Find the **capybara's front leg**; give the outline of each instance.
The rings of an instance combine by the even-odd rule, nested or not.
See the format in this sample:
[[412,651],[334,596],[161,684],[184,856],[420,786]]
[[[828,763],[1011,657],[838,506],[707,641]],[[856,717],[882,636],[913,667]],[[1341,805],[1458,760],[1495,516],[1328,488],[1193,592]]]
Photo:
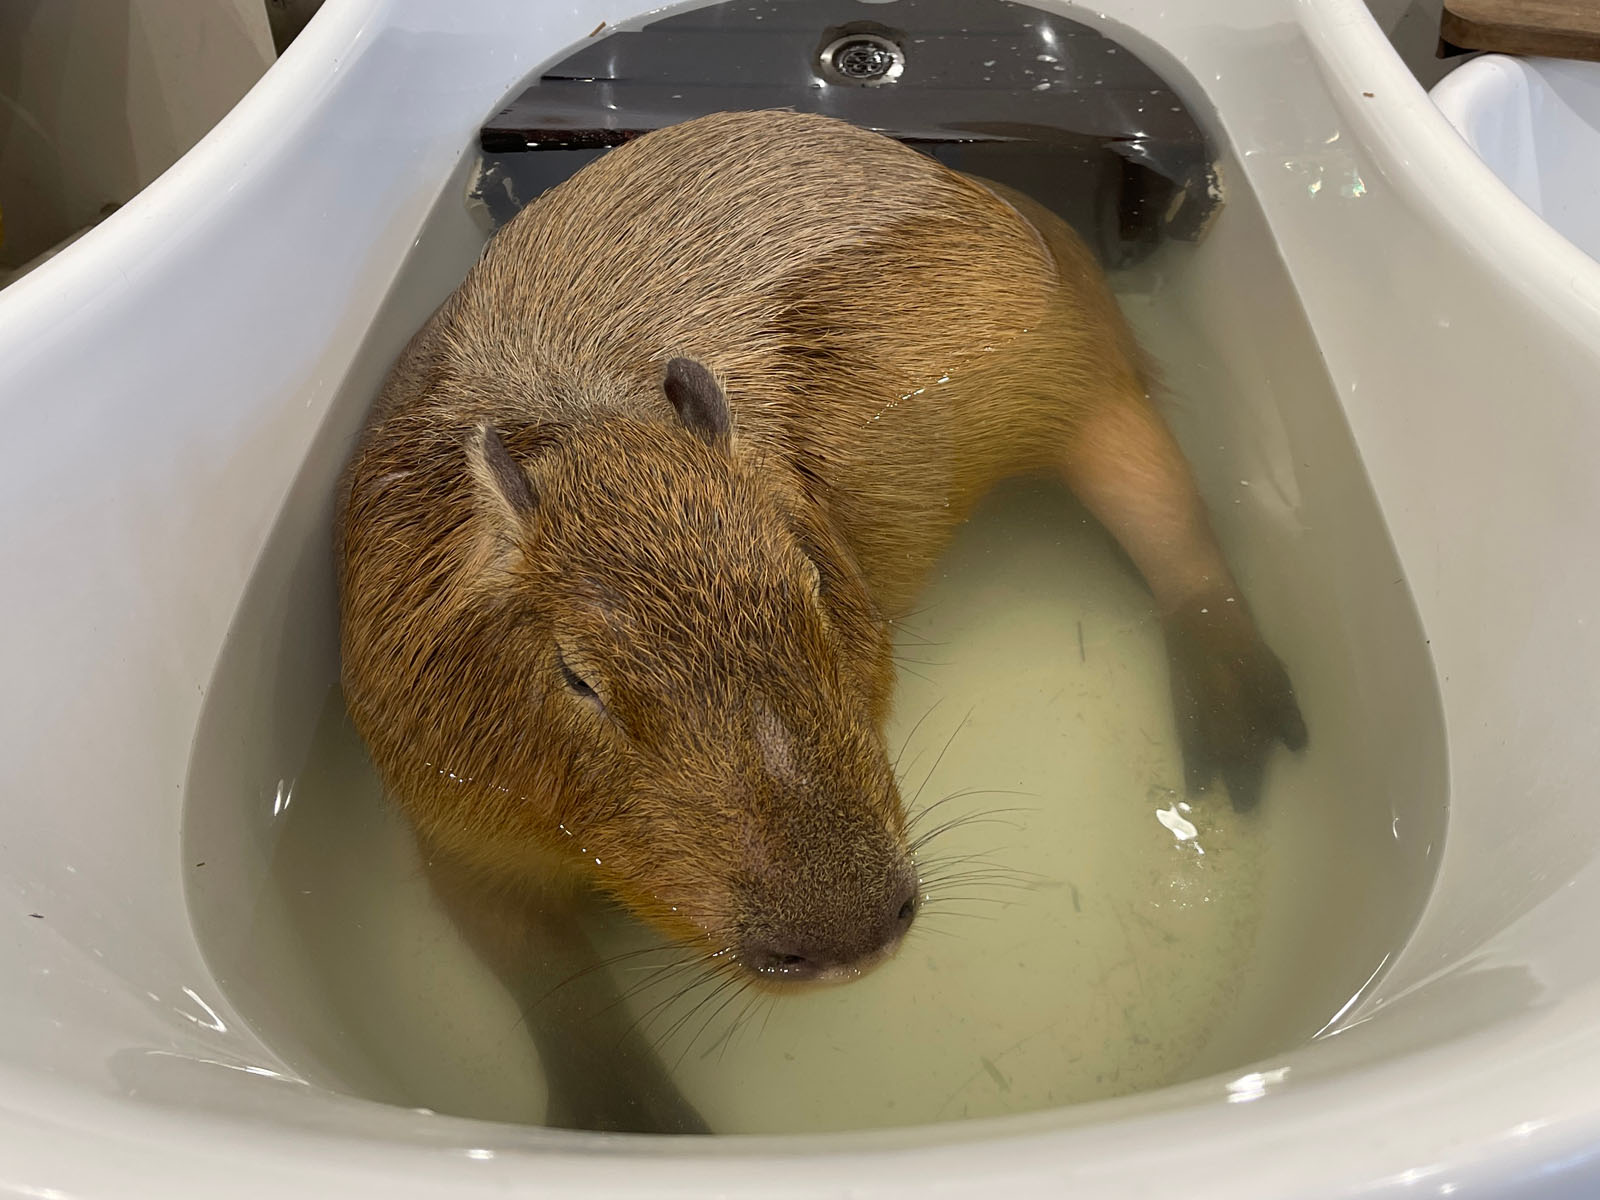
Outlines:
[[660,1058],[633,1021],[611,973],[597,956],[578,918],[574,901],[558,894],[546,897],[496,886],[440,855],[423,850],[427,874],[433,891],[466,941],[512,992],[536,1046],[548,1088],[547,1123],[559,1127],[610,1132],[653,1133],[707,1133],[711,1131],[672,1080]]

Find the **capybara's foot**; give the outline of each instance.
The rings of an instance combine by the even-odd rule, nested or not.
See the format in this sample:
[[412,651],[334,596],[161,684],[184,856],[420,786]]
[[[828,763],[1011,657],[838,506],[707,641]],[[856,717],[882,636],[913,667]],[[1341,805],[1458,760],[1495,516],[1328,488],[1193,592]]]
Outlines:
[[1204,791],[1220,775],[1235,810],[1252,810],[1258,802],[1264,761],[1276,741],[1297,752],[1307,743],[1307,730],[1286,671],[1278,658],[1262,640],[1240,596],[1221,592],[1194,598],[1164,620],[1174,709],[1189,791]]

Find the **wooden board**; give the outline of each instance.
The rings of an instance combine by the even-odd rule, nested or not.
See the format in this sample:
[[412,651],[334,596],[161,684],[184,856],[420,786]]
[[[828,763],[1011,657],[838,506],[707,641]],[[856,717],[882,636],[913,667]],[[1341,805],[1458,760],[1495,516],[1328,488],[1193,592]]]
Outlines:
[[1600,61],[1600,0],[1445,0],[1441,18],[1441,41],[1449,48]]

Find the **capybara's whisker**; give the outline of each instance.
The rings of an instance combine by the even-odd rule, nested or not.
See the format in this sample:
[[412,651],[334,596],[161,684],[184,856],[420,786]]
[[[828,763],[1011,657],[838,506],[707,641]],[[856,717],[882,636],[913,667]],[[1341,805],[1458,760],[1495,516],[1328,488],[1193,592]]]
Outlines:
[[975,709],[969,709],[967,713],[952,731],[907,806],[914,809],[921,794],[935,774],[958,735],[968,724]]
[[932,828],[922,832],[909,843],[913,855],[933,839],[959,828],[974,825],[1000,825],[1018,829],[1025,828],[1021,823],[1009,818],[1030,813],[1031,809],[1011,807],[998,807],[971,812],[951,818]]
[[900,768],[901,760],[923,724],[942,703],[942,698],[935,700],[915,723],[907,734],[895,759],[891,771],[898,780],[900,776]]
[[[719,980],[714,988],[698,999],[654,1040],[658,1049],[665,1048],[679,1031],[684,1028],[693,1018],[731,990],[743,987],[748,981],[736,975],[730,974]],[[682,1061],[681,1054],[678,1063]]]
[[[932,813],[948,803],[977,796],[1016,796],[1033,797],[1034,793],[1005,789],[989,789],[969,788],[951,793],[917,810],[907,820],[907,833],[915,832],[917,826]],[[1028,808],[1016,807],[1004,811],[1019,813],[1034,811]]]
[[[715,985],[709,995],[715,994],[730,982],[728,978],[715,973],[693,979],[667,996],[654,1002],[637,1015],[635,1019],[625,1029],[625,1034],[637,1029],[648,1035],[651,1023],[671,1010],[673,1005],[706,985]],[[703,997],[691,1004],[690,1013],[704,1001]],[[654,1042],[659,1046],[663,1040],[655,1037]]]
[[[565,977],[546,992],[535,1003],[535,1007],[543,1004],[559,992],[582,979],[599,972],[609,971],[619,963],[647,954],[669,953],[681,957],[685,952],[684,947],[654,946],[621,953],[593,963]],[[658,970],[675,964],[653,964],[641,969]]]
[[738,1000],[753,984],[752,980],[746,979],[739,982],[737,987],[713,1009],[685,1044],[673,1068],[681,1065],[684,1060],[715,1021],[730,1005]]

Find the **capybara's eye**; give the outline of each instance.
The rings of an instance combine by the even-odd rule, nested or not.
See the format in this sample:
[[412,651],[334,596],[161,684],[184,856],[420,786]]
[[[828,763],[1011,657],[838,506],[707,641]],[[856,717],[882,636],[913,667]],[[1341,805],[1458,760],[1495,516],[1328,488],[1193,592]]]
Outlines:
[[567,689],[576,696],[600,708],[604,707],[596,689],[570,666],[558,647],[557,652],[557,661],[562,680]]

